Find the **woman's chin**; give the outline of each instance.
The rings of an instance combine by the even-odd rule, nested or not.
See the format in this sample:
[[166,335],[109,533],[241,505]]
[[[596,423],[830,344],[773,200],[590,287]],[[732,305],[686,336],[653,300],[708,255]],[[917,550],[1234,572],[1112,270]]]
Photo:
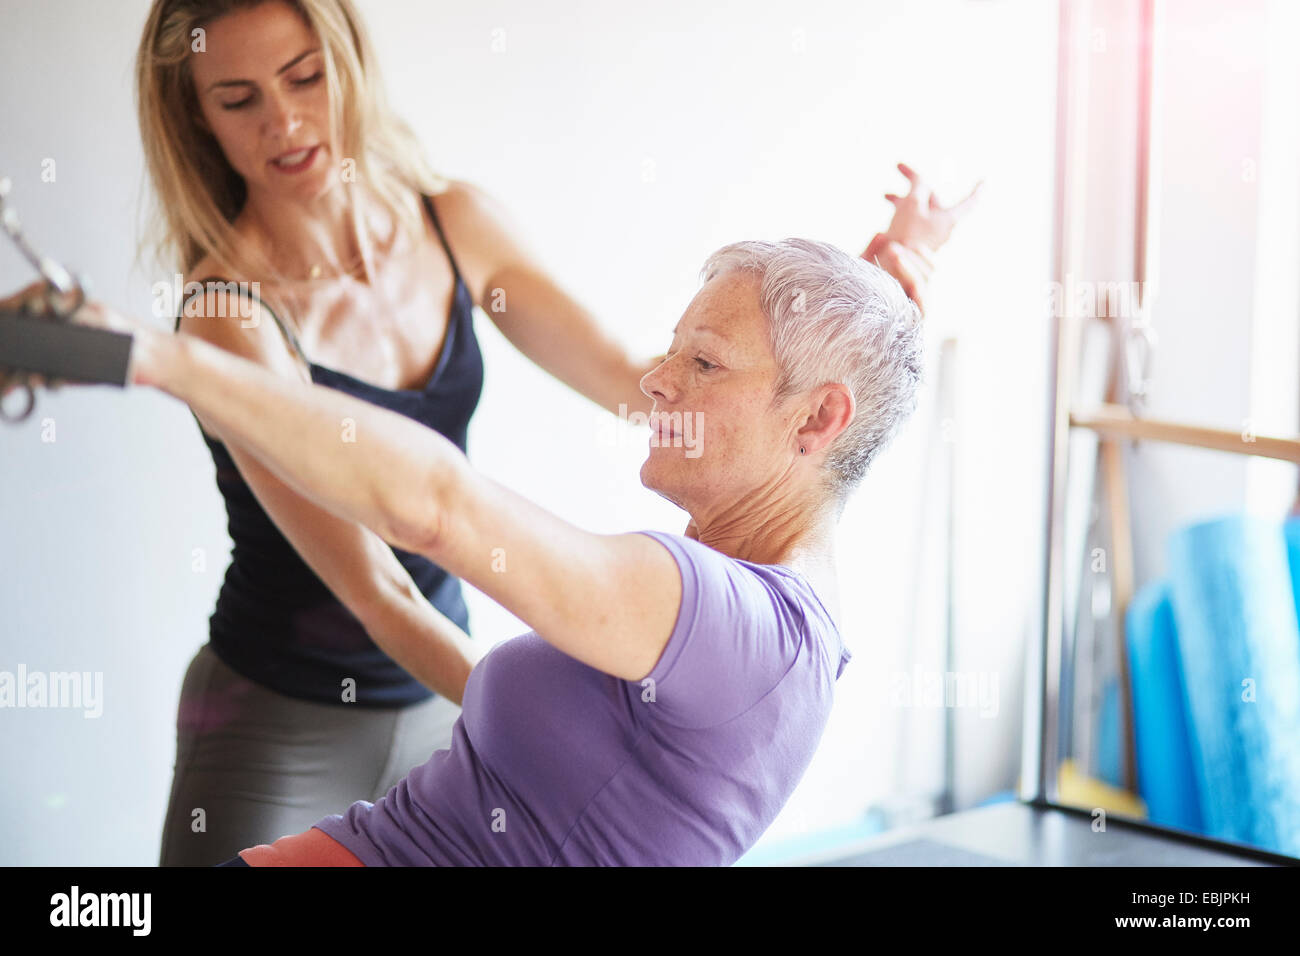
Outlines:
[[663,467],[655,460],[656,452],[652,449],[650,453],[640,468],[640,478],[643,486],[650,490],[663,494],[663,489],[665,475]]
[[652,460],[648,459],[643,463],[640,473],[641,481],[644,487],[682,510],[687,510],[679,485],[667,478]]

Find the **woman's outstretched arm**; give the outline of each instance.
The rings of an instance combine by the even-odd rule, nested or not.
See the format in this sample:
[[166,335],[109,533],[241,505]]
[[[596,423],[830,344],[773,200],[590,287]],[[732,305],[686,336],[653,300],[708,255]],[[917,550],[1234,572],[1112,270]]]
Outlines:
[[191,336],[173,336],[150,329],[134,329],[131,382],[160,389],[190,405],[198,417],[251,453],[284,483],[336,515],[372,529],[387,542],[419,552],[437,522],[438,482],[464,458],[457,447],[440,434],[406,417],[330,388],[273,374],[257,364]]
[[[651,358],[632,356],[578,299],[551,277],[521,239],[519,231],[501,205],[480,188],[459,180],[437,200],[474,300],[510,342],[539,367],[614,415],[650,412],[652,404],[639,387],[640,379],[655,367],[662,356]],[[921,309],[933,266],[930,255],[946,242],[958,221],[970,210],[979,188],[951,207],[940,203],[922,178],[906,164],[897,166],[912,186],[907,195],[885,194],[896,210],[887,231],[876,235],[862,255],[892,275]]]
[[652,670],[673,632],[681,602],[681,582],[675,558],[659,543],[641,534],[602,535],[584,531],[471,468],[461,450],[439,433],[401,415],[326,387],[277,376],[261,366],[190,336],[175,336],[144,327],[94,302],[82,309],[87,323],[134,333],[131,382],[156,387],[188,403],[196,414],[251,453],[287,485],[335,515],[360,523],[394,546],[423,555],[487,594],[560,650],[598,670],[627,680],[639,680]]

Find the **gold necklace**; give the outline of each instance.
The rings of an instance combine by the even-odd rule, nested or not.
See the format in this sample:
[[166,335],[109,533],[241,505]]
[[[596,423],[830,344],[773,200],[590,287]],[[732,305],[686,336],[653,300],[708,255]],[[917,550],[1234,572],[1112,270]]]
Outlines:
[[[353,276],[364,267],[364,256],[358,256],[355,262],[350,268],[345,271],[341,272],[336,276],[330,276],[327,278],[340,278],[344,276]],[[311,265],[307,278],[311,280],[319,279],[323,276],[324,270],[321,264]]]
[[[365,265],[364,252],[358,254],[353,264],[345,271],[336,276],[324,276],[324,264],[316,264],[311,266],[306,280],[299,281],[318,280],[324,278],[332,279],[355,276],[359,272],[364,271]],[[382,251],[386,254],[396,248],[399,230],[394,223],[393,235],[387,244],[383,247],[376,245],[372,246],[372,250],[376,253]]]

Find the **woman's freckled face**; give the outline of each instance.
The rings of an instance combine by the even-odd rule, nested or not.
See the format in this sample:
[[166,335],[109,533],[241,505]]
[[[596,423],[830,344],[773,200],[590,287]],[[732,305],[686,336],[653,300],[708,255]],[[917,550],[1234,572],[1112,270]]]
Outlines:
[[[335,178],[328,175],[335,161],[329,154],[329,106],[320,41],[301,18],[287,4],[274,0],[249,9],[236,11],[205,25],[205,51],[190,53],[191,72],[204,124],[210,129],[234,170],[243,177],[250,191],[267,190],[282,196],[287,192],[304,199],[314,198],[330,187]],[[283,172],[270,164],[272,160],[290,150],[320,146],[308,167],[300,172]]]
[[788,443],[784,420],[769,404],[778,374],[769,344],[767,324],[758,299],[759,280],[753,273],[737,271],[713,278],[700,289],[679,321],[667,358],[641,380],[642,391],[654,401],[654,412],[663,416],[679,434],[657,436],[652,416],[649,454],[640,471],[643,484],[689,511],[741,497],[778,478],[786,466],[783,450]]

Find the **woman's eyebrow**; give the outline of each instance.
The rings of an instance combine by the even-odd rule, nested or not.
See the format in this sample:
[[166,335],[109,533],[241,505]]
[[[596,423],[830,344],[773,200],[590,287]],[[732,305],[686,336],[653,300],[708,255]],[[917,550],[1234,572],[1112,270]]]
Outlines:
[[[319,48],[312,48],[301,53],[277,70],[277,76],[282,74],[310,55],[319,52]],[[253,85],[253,81],[237,79],[223,80],[215,82],[208,87],[208,91],[223,87]]]

